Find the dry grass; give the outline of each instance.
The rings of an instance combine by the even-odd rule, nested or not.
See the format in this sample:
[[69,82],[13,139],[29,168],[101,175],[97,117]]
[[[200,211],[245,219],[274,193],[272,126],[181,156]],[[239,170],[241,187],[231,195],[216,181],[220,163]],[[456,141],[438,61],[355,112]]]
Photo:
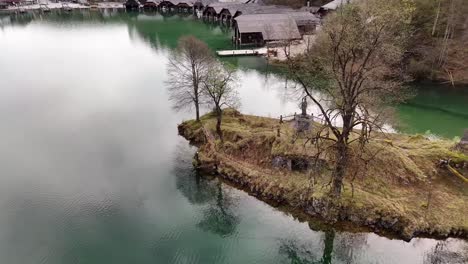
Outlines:
[[[443,159],[461,163],[468,162],[468,156],[452,149],[456,142],[448,140],[430,140],[421,135],[414,136],[391,134],[379,134],[369,143],[368,148],[372,151],[380,151],[374,161],[370,163],[366,173],[361,173],[352,181],[350,176],[345,179],[344,191],[340,202],[350,213],[361,219],[399,219],[407,232],[449,234],[456,230],[468,231],[468,185],[452,175],[448,170],[438,167],[439,160]],[[330,170],[324,169],[320,173],[302,172],[293,172],[272,168],[271,159],[276,155],[295,157],[312,157],[316,150],[311,144],[305,144],[305,139],[299,136],[293,144],[294,131],[290,123],[279,124],[277,119],[244,115],[228,109],[224,114],[222,127],[225,143],[216,141],[216,153],[201,145],[201,160],[212,161],[214,157],[222,164],[219,168],[220,173],[245,186],[251,191],[271,199],[281,200],[292,206],[303,206],[314,200],[326,197],[330,178]],[[201,124],[189,120],[181,125],[190,134],[188,138],[203,138]],[[202,118],[203,126],[214,132],[215,120],[213,116],[207,115]],[[332,162],[328,159],[328,167],[332,167]],[[467,176],[468,171],[459,170]],[[280,138],[276,135],[280,127]]]

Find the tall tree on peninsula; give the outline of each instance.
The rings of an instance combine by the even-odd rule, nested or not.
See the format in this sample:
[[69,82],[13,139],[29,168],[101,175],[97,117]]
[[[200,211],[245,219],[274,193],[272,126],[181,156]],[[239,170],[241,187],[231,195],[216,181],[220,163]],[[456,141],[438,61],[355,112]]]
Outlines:
[[215,63],[210,69],[206,79],[203,84],[203,97],[207,99],[207,104],[212,107],[217,119],[216,128],[216,132],[222,142],[223,140],[223,136],[221,128],[223,107],[231,107],[236,108],[239,104],[239,100],[236,88],[236,78],[234,70],[226,67],[220,63]]
[[169,77],[167,83],[171,101],[173,101],[174,110],[195,109],[196,116],[196,120],[200,121],[200,107],[201,101],[200,97],[201,91],[201,83],[207,76],[210,65],[213,63],[214,59],[209,47],[202,41],[193,36],[186,36],[179,39],[177,50],[173,56],[169,58],[168,69],[168,75]]
[[[325,142],[332,151],[334,165],[331,184],[331,196],[340,197],[345,176],[349,173],[348,169],[356,155],[365,151],[366,144],[373,131],[381,129],[388,112],[388,107],[405,99],[402,79],[401,62],[403,58],[405,45],[408,37],[406,28],[412,13],[411,1],[403,0],[367,0],[345,5],[327,18],[314,46],[303,56],[293,58],[287,54],[290,75],[299,85],[300,89],[318,108],[324,121],[324,129],[314,137],[313,142]],[[359,144],[359,152],[352,148],[353,143]]]

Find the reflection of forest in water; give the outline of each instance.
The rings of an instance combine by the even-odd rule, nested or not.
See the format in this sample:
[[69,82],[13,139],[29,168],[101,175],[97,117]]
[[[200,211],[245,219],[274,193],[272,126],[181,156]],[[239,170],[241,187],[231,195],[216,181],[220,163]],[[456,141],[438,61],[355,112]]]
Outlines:
[[159,259],[164,259],[168,261],[163,263],[173,263],[177,256],[196,256],[198,263],[221,263],[224,258],[229,254],[223,244],[223,240],[235,235],[240,220],[236,214],[237,206],[237,199],[229,194],[230,189],[225,187],[223,183],[214,177],[201,176],[193,167],[191,162],[195,150],[184,142],[177,145],[173,171],[176,187],[182,196],[195,208],[197,213],[189,217],[187,226],[174,226],[172,230],[167,231],[155,244],[155,253]]
[[464,264],[468,263],[468,244],[461,245],[457,245],[449,240],[443,241],[438,241],[436,245],[433,247],[432,251],[430,251],[425,255],[424,264]]
[[[322,244],[323,250],[321,255],[317,252],[313,252],[307,244],[292,240],[282,241],[280,247],[280,253],[287,256],[291,263],[298,264],[320,264],[343,263],[366,263],[362,261],[371,260],[367,255],[369,250],[372,246],[367,238],[367,234],[363,233],[354,234],[350,233],[337,233],[333,230],[328,230],[323,233],[322,240]],[[439,241],[431,248],[424,253],[422,264],[464,264],[468,263],[468,244],[459,244],[454,240]],[[404,255],[400,256],[393,256],[401,262],[398,263],[411,263]],[[386,259],[382,255],[380,261],[368,262],[371,263],[395,263],[390,259]]]
[[280,254],[288,256],[292,263],[310,264],[315,263],[327,264],[334,263],[355,263],[355,255],[365,252],[367,245],[367,234],[362,233],[360,234],[350,234],[348,233],[338,234],[333,230],[328,230],[323,232],[321,245],[323,249],[322,252],[312,252],[306,244],[302,244],[296,241],[282,241],[280,248]]

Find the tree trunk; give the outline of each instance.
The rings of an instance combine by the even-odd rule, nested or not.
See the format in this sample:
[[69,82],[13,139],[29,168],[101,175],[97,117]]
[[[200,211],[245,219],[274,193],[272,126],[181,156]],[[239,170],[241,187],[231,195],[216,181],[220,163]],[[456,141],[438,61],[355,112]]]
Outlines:
[[343,129],[341,135],[337,140],[336,147],[337,147],[336,160],[334,171],[332,175],[332,184],[331,195],[336,198],[340,196],[344,178],[345,176],[348,163],[349,154],[348,149],[348,142],[350,133],[352,129],[353,118],[353,114],[356,109],[349,108],[350,110],[345,111],[343,118]]
[[198,76],[196,73],[196,66],[194,62],[193,61],[191,66],[192,68],[192,78],[194,93],[194,101],[196,112],[196,121],[198,122],[200,121],[199,104],[199,83]]
[[438,5],[437,11],[433,26],[431,35],[434,36],[436,32],[439,18],[441,6],[441,1],[443,0],[439,0]]
[[335,231],[332,230],[330,231],[325,232],[324,244],[324,248],[322,258],[321,260],[323,264],[328,264],[332,263],[333,256],[333,252],[335,236]]
[[196,121],[199,122],[200,120],[199,104],[198,100],[198,96],[197,96],[194,103],[195,103],[196,117]]
[[217,108],[216,111],[217,120],[216,127],[216,131],[221,141],[222,143],[223,141],[223,137],[221,128],[222,116],[222,109],[219,107],[215,107]]
[[336,162],[334,170],[332,177],[332,188],[331,193],[333,197],[339,197],[341,194],[342,187],[348,161],[348,149],[344,141],[340,140],[338,143],[336,157]]
[[454,13],[455,11],[454,0],[451,0],[450,4],[449,13],[447,19],[445,31],[442,46],[440,53],[439,60],[439,67],[441,67],[442,68],[445,64],[446,63],[449,51],[449,39],[452,38],[453,33]]

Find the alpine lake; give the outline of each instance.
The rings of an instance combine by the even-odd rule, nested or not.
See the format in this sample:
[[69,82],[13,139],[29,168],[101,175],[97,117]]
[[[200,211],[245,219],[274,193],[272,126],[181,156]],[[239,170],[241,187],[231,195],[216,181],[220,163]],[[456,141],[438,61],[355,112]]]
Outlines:
[[[193,169],[192,158],[196,149],[177,134],[177,123],[193,118],[194,113],[177,113],[172,108],[165,83],[167,76],[167,61],[181,36],[190,34],[202,39],[214,50],[232,48],[230,29],[213,23],[205,23],[190,16],[132,13],[114,10],[84,10],[70,12],[54,11],[46,13],[0,14],[0,263],[13,264],[193,263],[463,263],[468,260],[468,241],[453,238],[442,240],[415,238],[408,242],[365,232],[354,232],[321,227],[320,223],[301,221],[287,212],[260,201],[216,178],[200,175]],[[407,103],[398,107],[397,115],[401,122],[394,130],[401,132],[429,134],[446,138],[461,136],[463,129],[468,127],[468,87],[448,87],[432,84],[416,84],[417,95]],[[278,73],[265,59],[257,57],[237,57],[222,60],[237,67],[240,81],[241,113],[275,117],[299,111],[298,102],[287,89],[292,84]]]

